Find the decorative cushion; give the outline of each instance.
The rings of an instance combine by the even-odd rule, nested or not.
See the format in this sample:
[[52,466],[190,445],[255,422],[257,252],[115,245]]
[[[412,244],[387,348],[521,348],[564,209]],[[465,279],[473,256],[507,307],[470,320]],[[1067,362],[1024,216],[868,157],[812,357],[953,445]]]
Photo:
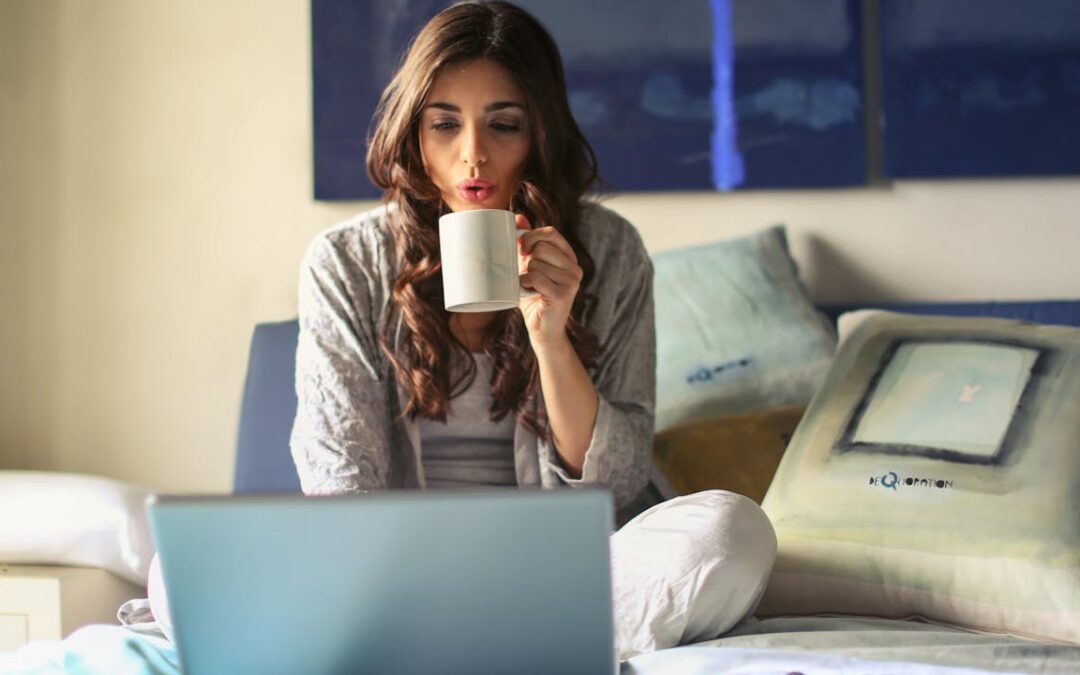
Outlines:
[[654,463],[668,481],[675,493],[683,495],[709,489],[727,490],[746,496],[758,503],[762,501],[786,447],[804,411],[805,406],[788,406],[698,422],[666,430],[656,435],[653,446]]
[[835,334],[830,323],[813,307],[798,279],[796,266],[789,253],[783,226],[774,226],[750,236],[660,253],[653,256],[658,368],[657,381],[656,430],[661,431],[689,423],[791,405],[806,405],[824,377],[835,349]]
[[842,317],[842,325],[852,326],[822,387],[810,405],[787,450],[763,504],[777,530],[779,557],[758,614],[849,613],[896,617],[915,616],[974,629],[1080,643],[1080,362],[1080,330],[997,319],[923,317],[877,312]]
[[22,471],[0,471],[0,562],[29,564],[52,564],[99,567],[139,585],[146,586],[149,565],[154,552],[143,506],[150,491],[106,478],[74,474]]

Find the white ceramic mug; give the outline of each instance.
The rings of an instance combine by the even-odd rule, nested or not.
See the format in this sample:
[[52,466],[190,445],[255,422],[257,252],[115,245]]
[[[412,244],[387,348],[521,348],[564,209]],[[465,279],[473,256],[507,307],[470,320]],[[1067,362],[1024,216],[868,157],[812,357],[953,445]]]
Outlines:
[[498,311],[517,307],[519,298],[536,294],[520,287],[517,247],[516,240],[527,231],[516,229],[514,212],[498,209],[479,209],[444,214],[439,220],[439,229],[445,308],[452,312],[475,312]]

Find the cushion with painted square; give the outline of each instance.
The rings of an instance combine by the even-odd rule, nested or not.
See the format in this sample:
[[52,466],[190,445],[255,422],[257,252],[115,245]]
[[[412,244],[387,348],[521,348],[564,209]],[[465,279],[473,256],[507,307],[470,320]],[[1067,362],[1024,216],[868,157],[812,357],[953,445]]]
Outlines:
[[778,533],[779,556],[759,614],[845,613],[921,618],[981,630],[1080,644],[1080,454],[1080,329],[999,319],[931,317],[864,311],[841,316],[843,339],[834,364],[794,434],[763,503]]

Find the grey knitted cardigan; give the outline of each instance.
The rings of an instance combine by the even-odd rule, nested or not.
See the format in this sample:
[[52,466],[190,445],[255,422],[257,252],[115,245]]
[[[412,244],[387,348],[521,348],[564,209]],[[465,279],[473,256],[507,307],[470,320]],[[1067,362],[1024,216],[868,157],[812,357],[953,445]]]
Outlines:
[[[418,421],[400,414],[406,398],[379,344],[386,323],[392,322],[396,345],[401,338],[400,314],[392,309],[391,288],[397,270],[391,226],[392,208],[383,207],[354,217],[319,234],[309,245],[301,266],[299,282],[299,336],[296,365],[297,412],[289,444],[305,494],[329,494],[424,486]],[[649,475],[655,399],[655,337],[651,262],[635,229],[626,220],[600,205],[585,204],[578,236],[595,261],[595,273],[587,289],[596,298],[584,324],[599,338],[603,352],[589,373],[600,397],[597,417],[580,479],[570,479],[551,445],[517,423],[513,443],[517,485],[544,487],[604,485],[612,492],[617,510],[630,506],[645,488]],[[542,412],[542,394],[536,408]]]

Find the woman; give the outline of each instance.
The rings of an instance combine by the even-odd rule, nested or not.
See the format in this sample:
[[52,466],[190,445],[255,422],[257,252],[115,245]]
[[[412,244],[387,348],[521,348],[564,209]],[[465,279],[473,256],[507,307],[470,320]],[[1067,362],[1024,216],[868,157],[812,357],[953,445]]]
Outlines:
[[[500,485],[545,486],[601,484],[609,488],[624,516],[635,510],[647,482],[653,423],[655,359],[650,261],[634,228],[616,214],[582,199],[598,177],[594,155],[570,114],[560,56],[550,36],[529,14],[507,3],[458,4],[437,15],[420,31],[379,103],[369,144],[368,172],[384,191],[387,205],[319,235],[307,251],[300,278],[300,335],[297,356],[298,411],[290,444],[306,494],[343,493],[386,488]],[[437,225],[441,213],[479,208],[516,210],[519,227],[531,230],[520,239],[521,285],[538,293],[521,301],[519,310],[471,314],[444,311]]]
[[[437,15],[419,32],[380,101],[369,146],[368,175],[385,191],[386,207],[355,218],[318,236],[307,251],[300,278],[300,334],[297,355],[298,411],[290,443],[305,494],[344,493],[385,488],[502,485],[557,487],[600,484],[611,490],[622,521],[639,510],[649,471],[654,418],[655,352],[651,263],[634,228],[616,214],[583,199],[597,179],[596,159],[569,111],[561,59],[553,40],[533,17],[507,2],[456,4]],[[712,493],[657,505],[611,538],[619,656],[719,634],[749,613],[765,585],[776,549],[771,526],[756,504],[735,495]],[[519,309],[487,314],[450,314],[443,309],[437,220],[442,213],[477,208],[512,209],[525,233],[520,244],[521,285],[538,293],[519,302]]]
[[[533,17],[506,2],[456,4],[437,15],[420,31],[378,105],[368,156],[368,174],[385,191],[386,205],[321,233],[310,245],[301,268],[297,362],[298,405],[290,446],[306,494],[333,494],[399,488],[459,486],[607,486],[623,519],[639,511],[648,477],[654,418],[655,358],[651,263],[635,229],[615,213],[583,199],[597,179],[596,159],[570,114],[560,56],[551,38]],[[714,491],[658,504],[611,537],[617,644],[619,657],[720,634],[749,613],[762,592],[775,554],[775,537],[762,511],[746,498]],[[511,209],[519,214],[521,285],[537,293],[521,300],[517,311],[453,315],[443,309],[437,222],[442,213],[475,208]],[[151,572],[150,607],[167,634],[171,628],[156,559]]]

